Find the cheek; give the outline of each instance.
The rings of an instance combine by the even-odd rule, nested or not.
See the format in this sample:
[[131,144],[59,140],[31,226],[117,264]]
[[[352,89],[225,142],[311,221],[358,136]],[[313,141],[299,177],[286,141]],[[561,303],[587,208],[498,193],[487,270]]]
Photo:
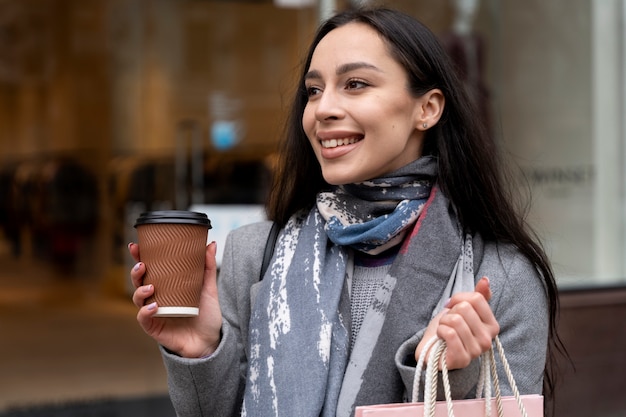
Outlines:
[[303,111],[302,120],[302,125],[305,132],[309,135],[309,131],[313,128],[315,122],[314,113],[310,106],[308,104]]
[[306,107],[303,113],[302,118],[302,127],[313,150],[317,157],[319,157],[317,148],[315,145],[316,140],[315,125],[315,120],[313,112],[311,111],[309,107]]

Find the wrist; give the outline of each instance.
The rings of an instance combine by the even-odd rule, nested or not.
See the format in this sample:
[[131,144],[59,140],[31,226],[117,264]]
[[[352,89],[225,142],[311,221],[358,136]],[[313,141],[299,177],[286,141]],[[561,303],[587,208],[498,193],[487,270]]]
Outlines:
[[221,344],[222,336],[223,338],[222,330],[220,330],[219,336],[215,343],[211,344],[198,355],[193,356],[196,358],[204,359],[209,357],[213,355],[218,349],[220,344]]

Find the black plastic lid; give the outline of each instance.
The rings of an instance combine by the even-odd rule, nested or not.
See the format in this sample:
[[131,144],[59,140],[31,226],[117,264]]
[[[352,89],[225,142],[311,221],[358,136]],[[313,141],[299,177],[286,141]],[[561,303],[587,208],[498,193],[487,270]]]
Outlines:
[[211,223],[206,214],[197,212],[181,210],[164,210],[160,211],[152,211],[141,213],[137,219],[134,227],[147,224],[186,224],[206,226],[210,229],[212,228]]

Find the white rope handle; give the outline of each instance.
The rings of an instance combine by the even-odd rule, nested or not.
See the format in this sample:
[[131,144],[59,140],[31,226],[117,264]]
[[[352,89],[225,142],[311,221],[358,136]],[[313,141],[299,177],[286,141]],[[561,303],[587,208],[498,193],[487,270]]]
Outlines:
[[442,378],[447,409],[448,417],[454,417],[453,407],[446,360],[446,343],[442,340],[437,340],[432,349],[429,355],[426,374],[427,382],[425,386],[424,401],[424,417],[435,417],[435,409],[437,393],[438,371],[439,363],[441,363],[442,369]]
[[503,417],[503,410],[501,398],[501,393],[498,374],[497,373],[496,363],[493,348],[492,348],[487,352],[488,354],[487,359],[489,362],[491,370],[491,374],[493,379],[493,384],[495,392],[496,406],[497,413],[498,417]]
[[411,402],[417,402],[419,397],[420,389],[420,384],[422,372],[424,365],[426,354],[431,348],[438,340],[437,336],[434,336],[426,342],[421,352],[416,366],[413,384],[413,388],[411,398]]
[[477,399],[484,397],[485,399],[485,416],[491,416],[491,400],[492,396],[491,369],[490,365],[491,363],[490,350],[481,354],[480,361],[480,370],[476,394]]
[[[435,337],[427,342],[418,360],[412,396],[412,400],[416,402],[419,395],[419,387],[426,351],[430,350],[426,371],[426,378],[424,389],[424,417],[434,417],[437,392],[438,372],[439,363],[441,363],[442,371],[442,380],[447,409],[448,417],[454,417],[452,398],[446,359],[446,351],[447,347],[445,341]],[[485,402],[485,416],[491,416],[491,386],[493,382],[498,417],[504,417],[502,403],[502,398],[493,346],[490,350],[481,355],[481,367],[477,392],[477,399],[484,394]],[[494,342],[502,363],[505,373],[519,409],[522,416],[527,417],[527,413],[524,406],[499,338],[495,336]]]
[[[506,358],[502,345],[498,337],[496,335],[495,340],[495,345],[499,355],[506,375],[510,386],[517,403],[519,409],[523,417],[527,417],[527,413],[523,404],[521,400],[521,397],[512,373],[507,359]],[[493,349],[491,349],[494,372],[498,373],[495,370],[495,359],[493,355]]]

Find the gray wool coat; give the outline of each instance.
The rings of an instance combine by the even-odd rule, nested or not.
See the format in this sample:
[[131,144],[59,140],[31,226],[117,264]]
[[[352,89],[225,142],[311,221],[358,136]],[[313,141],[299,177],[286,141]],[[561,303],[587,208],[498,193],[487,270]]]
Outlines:
[[[218,285],[221,309],[223,314],[222,339],[217,351],[208,358],[190,359],[180,357],[161,348],[162,355],[167,372],[170,397],[179,417],[196,416],[239,417],[246,378],[248,350],[248,324],[252,302],[256,293],[255,288],[259,281],[261,262],[271,222],[262,222],[244,226],[230,233],[226,241]],[[521,394],[541,394],[548,334],[549,317],[545,287],[536,269],[515,249],[510,246],[485,242],[482,259],[476,260],[474,268],[476,279],[488,275],[493,295],[490,303],[500,326],[500,338]],[[471,398],[474,394],[479,370],[478,359],[466,368],[449,372],[455,398]],[[411,393],[415,368],[404,364],[404,359],[412,355],[423,334],[422,331],[398,347],[395,359],[397,370],[403,381],[407,395]],[[503,395],[510,395],[510,389],[506,383],[502,382]],[[385,386],[378,384],[377,389],[384,390]],[[500,375],[501,381],[506,381],[504,375]]]

